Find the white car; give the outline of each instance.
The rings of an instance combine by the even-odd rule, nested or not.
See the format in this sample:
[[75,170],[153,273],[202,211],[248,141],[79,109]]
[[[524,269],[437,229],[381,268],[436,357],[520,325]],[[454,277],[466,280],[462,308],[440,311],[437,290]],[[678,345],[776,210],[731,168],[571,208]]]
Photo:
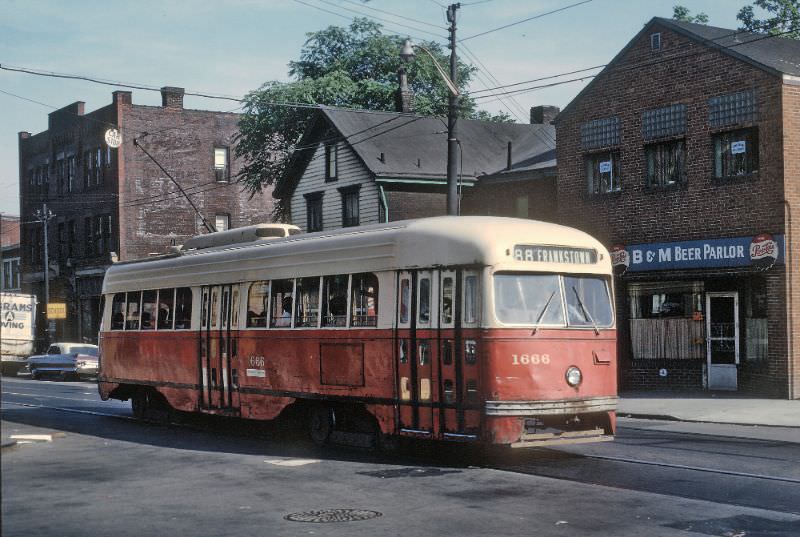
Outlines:
[[38,379],[44,376],[57,376],[63,379],[67,379],[96,376],[98,371],[98,346],[90,344],[61,342],[50,344],[46,354],[30,356],[27,360],[27,368],[30,372],[33,379]]

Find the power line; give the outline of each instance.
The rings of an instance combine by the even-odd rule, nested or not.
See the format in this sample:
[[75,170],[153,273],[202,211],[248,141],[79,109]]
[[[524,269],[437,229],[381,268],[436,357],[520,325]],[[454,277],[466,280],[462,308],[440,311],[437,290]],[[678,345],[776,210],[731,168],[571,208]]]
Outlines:
[[385,10],[372,7],[362,3],[357,2],[353,0],[339,0],[345,2],[359,6],[366,9],[385,14],[395,17],[425,25],[441,30],[446,30],[446,29],[438,25],[421,20],[412,18]]
[[583,1],[531,17],[499,27],[466,37],[459,40],[461,42],[485,35],[530,21],[537,19],[581,5],[591,2],[593,0],[583,0]]
[[[330,14],[340,17],[352,22],[356,18],[334,11],[333,11],[317,5],[309,3],[303,0],[293,0],[295,2],[324,12]],[[415,35],[407,34],[417,40],[424,41],[425,39]],[[400,34],[406,33],[401,31],[399,32],[389,27],[384,25],[385,28],[395,31],[395,33]],[[373,18],[362,14],[363,17],[372,19]],[[338,5],[335,7],[344,7]]]
[[607,64],[599,65],[581,69],[533,79],[504,85],[499,85],[495,87],[470,92],[470,97],[477,97],[473,94],[515,87],[521,85],[555,78],[559,78],[563,76],[589,71],[607,66]]
[[[544,88],[557,86],[613,73],[629,71],[699,55],[708,52],[708,48],[700,48],[700,49],[688,52],[684,54],[677,54],[655,60],[648,60],[631,64],[614,67],[604,70],[599,73],[563,81],[556,82],[549,84],[533,86],[516,90],[486,95],[481,95],[473,97],[475,100],[494,97],[498,97],[490,101],[482,101],[482,104],[499,100],[501,95],[515,94],[519,94]],[[722,48],[729,49],[772,38],[776,38],[792,32],[792,29],[772,35],[763,35],[747,41],[743,41],[728,45],[720,45]],[[717,38],[705,40],[707,42],[711,42],[743,32],[735,32],[735,33],[717,37]],[[690,42],[687,46],[695,44]]]
[[317,0],[318,2],[348,11],[356,14],[379,22],[388,23],[431,35],[441,39],[446,39],[442,36],[421,28],[394,21],[389,20],[379,17],[366,14],[360,11],[325,0]]

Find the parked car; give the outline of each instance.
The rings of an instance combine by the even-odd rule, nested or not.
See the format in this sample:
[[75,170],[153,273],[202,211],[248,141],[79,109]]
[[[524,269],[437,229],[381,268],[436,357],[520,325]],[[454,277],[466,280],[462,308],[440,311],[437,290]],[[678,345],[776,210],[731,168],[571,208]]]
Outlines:
[[30,356],[27,360],[27,368],[30,372],[33,379],[38,379],[44,376],[57,376],[63,379],[70,379],[84,377],[96,376],[98,369],[98,346],[89,344],[60,342],[51,344],[48,349],[46,354]]

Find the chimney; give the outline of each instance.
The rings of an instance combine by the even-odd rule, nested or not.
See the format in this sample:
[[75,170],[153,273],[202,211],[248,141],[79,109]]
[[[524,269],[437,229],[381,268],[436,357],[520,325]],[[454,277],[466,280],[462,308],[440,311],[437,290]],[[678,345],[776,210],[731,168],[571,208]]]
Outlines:
[[25,140],[31,137],[31,133],[27,131],[20,131],[18,134],[18,139],[21,140]]
[[548,105],[540,105],[538,106],[531,107],[530,112],[530,123],[533,124],[546,125],[553,124],[553,121],[560,111],[559,107]]
[[132,91],[113,91],[112,94],[112,100],[113,104],[121,104],[132,105]]
[[184,88],[166,86],[161,88],[162,102],[162,107],[174,109],[183,109],[183,104]]
[[414,96],[407,82],[407,75],[404,67],[398,68],[399,85],[398,89],[395,93],[395,106],[397,112],[406,113],[410,113],[414,111]]

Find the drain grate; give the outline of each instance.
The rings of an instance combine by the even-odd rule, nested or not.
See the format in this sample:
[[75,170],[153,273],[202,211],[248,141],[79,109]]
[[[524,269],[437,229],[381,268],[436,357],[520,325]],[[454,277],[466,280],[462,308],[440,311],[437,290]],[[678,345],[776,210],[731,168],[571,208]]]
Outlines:
[[382,513],[375,511],[359,509],[322,509],[290,514],[283,517],[287,520],[297,522],[320,523],[346,522],[355,521],[368,520],[382,516]]

